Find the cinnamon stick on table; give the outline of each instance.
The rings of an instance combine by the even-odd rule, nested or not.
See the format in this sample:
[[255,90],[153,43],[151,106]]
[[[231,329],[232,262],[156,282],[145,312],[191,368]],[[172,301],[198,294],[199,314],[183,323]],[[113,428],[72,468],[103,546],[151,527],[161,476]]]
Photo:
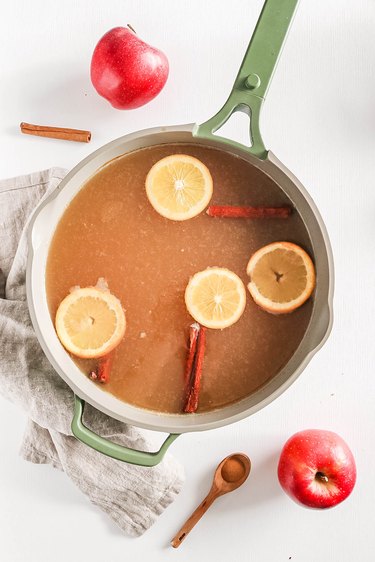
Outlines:
[[88,143],[91,139],[91,132],[86,130],[82,130],[66,128],[54,127],[31,124],[23,122],[20,125],[20,129],[22,133],[37,136],[59,139],[78,142],[84,142]]

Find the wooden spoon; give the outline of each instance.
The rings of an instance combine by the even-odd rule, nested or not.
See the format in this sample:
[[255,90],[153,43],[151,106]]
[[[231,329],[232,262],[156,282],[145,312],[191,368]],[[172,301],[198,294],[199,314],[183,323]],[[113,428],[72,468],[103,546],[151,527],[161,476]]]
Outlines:
[[244,453],[235,453],[223,459],[216,469],[210,491],[206,497],[189,518],[171,541],[171,545],[175,548],[179,547],[188,534],[216,499],[220,496],[233,491],[243,484],[249,475],[251,468],[251,461]]

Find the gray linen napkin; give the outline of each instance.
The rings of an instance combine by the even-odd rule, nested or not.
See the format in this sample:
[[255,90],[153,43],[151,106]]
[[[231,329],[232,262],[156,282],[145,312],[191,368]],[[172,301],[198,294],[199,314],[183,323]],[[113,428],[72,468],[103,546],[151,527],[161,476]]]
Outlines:
[[[46,194],[57,187],[66,172],[58,167],[48,170],[0,182],[0,390],[4,396],[21,407],[30,418],[21,449],[22,457],[34,463],[49,464],[64,471],[82,492],[123,530],[130,535],[138,536],[145,532],[155,521],[157,517],[174,499],[180,490],[183,482],[183,468],[169,453],[160,465],[152,468],[137,467],[111,459],[85,446],[72,436],[70,428],[73,411],[73,393],[53,369],[42,352],[32,327],[28,312],[25,290],[25,270],[27,254],[25,227],[33,210]],[[139,430],[106,416],[87,404],[85,411],[85,423],[99,434],[121,444],[141,450],[148,450],[148,445]]]

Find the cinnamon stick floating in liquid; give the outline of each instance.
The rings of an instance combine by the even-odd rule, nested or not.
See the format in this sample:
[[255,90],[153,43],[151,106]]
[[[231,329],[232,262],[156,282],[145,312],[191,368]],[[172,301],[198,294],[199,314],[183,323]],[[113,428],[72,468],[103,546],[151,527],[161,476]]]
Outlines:
[[262,218],[288,218],[292,212],[292,206],[272,207],[261,206],[257,207],[245,206],[213,205],[208,207],[206,213],[210,216],[214,217],[235,218],[249,218],[253,219]]
[[109,382],[113,356],[110,352],[109,354],[98,359],[98,366],[96,370],[91,372],[89,376],[92,380],[99,382],[103,384]]
[[193,413],[198,409],[199,396],[202,372],[203,362],[206,345],[206,327],[201,326],[199,330],[195,356],[193,366],[189,383],[189,387],[184,408],[184,413]]
[[88,143],[91,139],[91,131],[66,128],[54,127],[31,124],[23,122],[20,125],[20,129],[22,133],[31,135],[35,136],[52,138],[65,140],[79,142],[83,142]]
[[199,336],[200,326],[196,321],[190,326],[189,333],[189,347],[188,354],[186,362],[185,371],[185,388],[187,394],[188,392],[188,387],[191,379],[194,362],[196,351],[198,336]]

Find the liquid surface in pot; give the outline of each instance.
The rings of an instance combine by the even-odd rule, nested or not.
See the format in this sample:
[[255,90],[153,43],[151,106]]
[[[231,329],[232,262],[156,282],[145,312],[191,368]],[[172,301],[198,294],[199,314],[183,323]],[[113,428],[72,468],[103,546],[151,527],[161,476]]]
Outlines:
[[[169,144],[142,149],[113,160],[91,177],[66,209],[58,225],[50,247],[47,265],[46,281],[50,312],[53,320],[59,304],[73,286],[94,286],[100,276],[106,278],[111,292],[120,299],[126,312],[127,325],[125,337],[115,351],[110,380],[103,388],[125,402],[144,408],[162,412],[177,413],[182,411],[184,391],[184,375],[189,327],[193,320],[185,309],[184,294],[187,283],[193,274],[210,266],[226,267],[236,273],[247,286],[249,279],[245,271],[250,256],[262,246],[275,241],[291,241],[302,246],[312,255],[310,241],[303,222],[296,211],[287,219],[244,219],[212,218],[203,213],[188,221],[174,222],[162,217],[151,206],[145,193],[145,178],[152,165],[165,156],[176,153],[192,155],[206,164],[212,174],[214,190],[211,204],[280,206],[288,203],[287,197],[269,177],[241,158],[217,149],[191,144]],[[198,412],[211,410],[237,401],[249,395],[277,374],[293,355],[306,330],[312,312],[312,298],[291,314],[275,316],[257,308],[246,288],[247,296],[246,309],[237,324],[223,330],[208,330]],[[85,377],[96,361],[75,359]]]

